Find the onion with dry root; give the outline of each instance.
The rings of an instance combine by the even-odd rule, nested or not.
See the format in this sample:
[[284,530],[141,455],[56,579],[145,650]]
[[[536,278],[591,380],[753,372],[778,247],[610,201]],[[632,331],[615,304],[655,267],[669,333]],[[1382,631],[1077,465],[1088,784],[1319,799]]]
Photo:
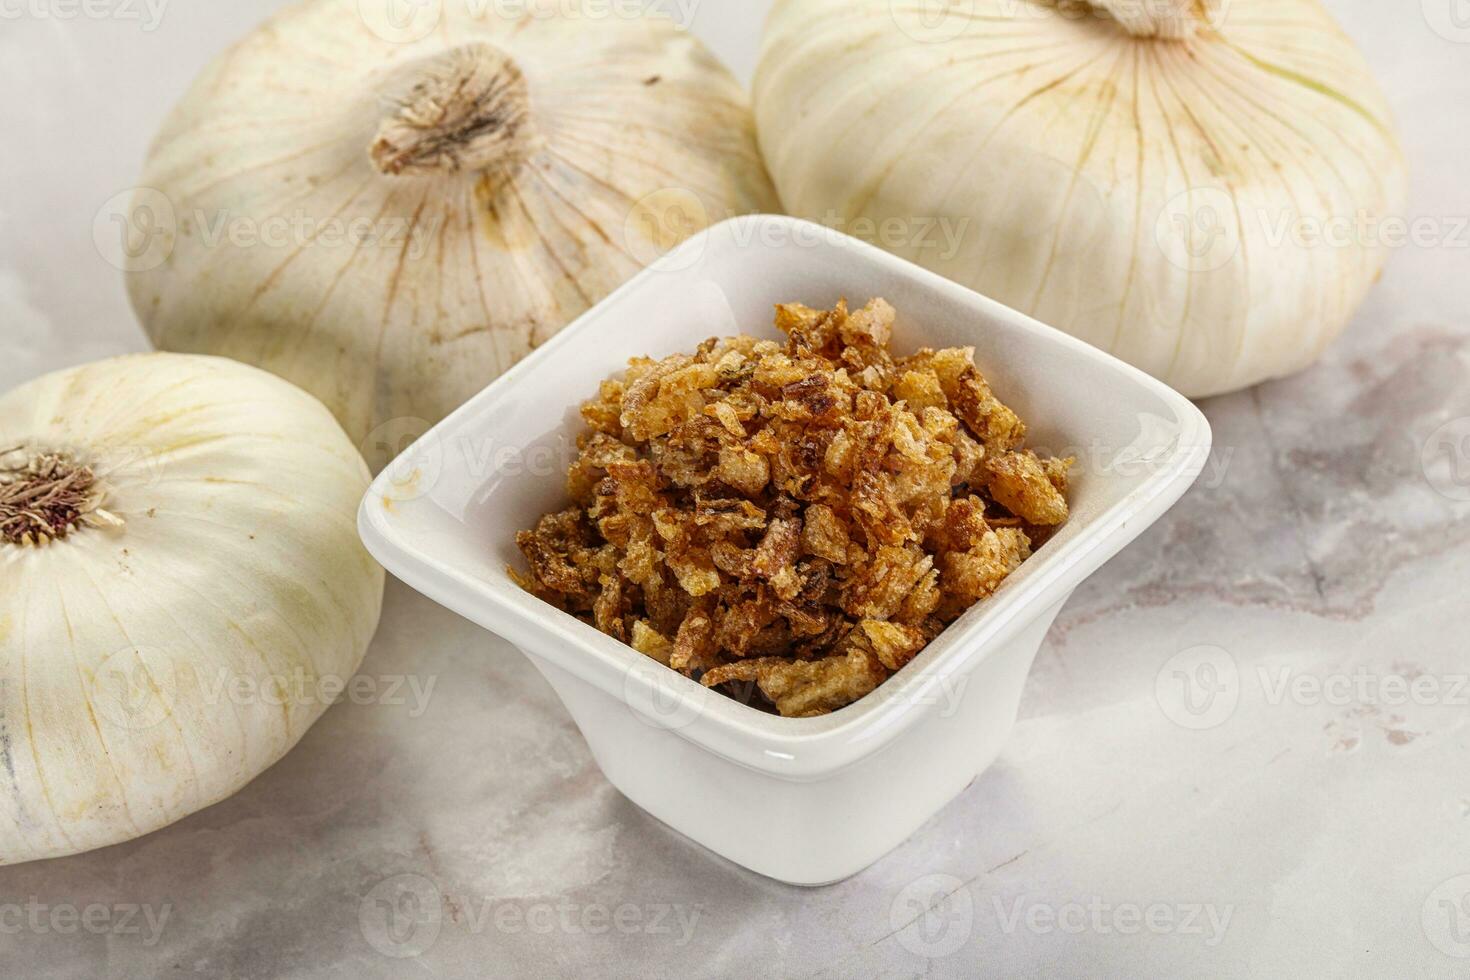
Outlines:
[[936,5],[913,0],[779,0],[767,29],[754,95],[760,141],[781,196],[792,213],[843,227],[1120,356],[1195,397],[1229,391],[1306,367],[1342,329],[1383,267],[1392,241],[1384,221],[1403,215],[1405,169],[1386,104],[1362,57],[1315,0],[974,0]]
[[365,463],[328,411],[310,396],[264,371],[218,358],[155,354],[114,359],[49,375],[0,397],[0,783],[0,865],[69,854],[131,839],[164,826],[237,791],[296,744],[358,667],[378,622],[385,576],[357,541],[354,513],[369,481]]
[[[456,407],[541,342],[686,236],[730,215],[777,209],[777,200],[760,158],[745,93],[699,42],[660,17],[624,17],[615,5],[563,0],[516,5],[427,2],[405,23],[370,16],[381,5],[350,0],[309,0],[284,10],[213,63],[170,117],[155,143],[133,208],[129,287],[135,308],[159,348],[224,355],[272,370],[321,398],[358,443],[381,426],[401,419],[412,436]],[[383,465],[404,431],[391,430],[365,447],[375,468]]]

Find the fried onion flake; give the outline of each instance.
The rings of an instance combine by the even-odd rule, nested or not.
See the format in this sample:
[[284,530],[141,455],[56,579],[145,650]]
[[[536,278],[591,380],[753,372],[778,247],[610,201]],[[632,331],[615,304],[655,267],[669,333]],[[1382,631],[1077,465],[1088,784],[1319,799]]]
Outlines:
[[787,717],[809,717],[837,710],[866,696],[907,664],[968,608],[992,595],[1068,515],[1068,470],[1076,460],[1044,458],[1024,448],[1026,425],[996,396],[967,348],[924,350],[896,359],[889,348],[896,311],[880,298],[855,311],[781,305],[775,314],[786,343],[743,336],[707,340],[692,354],[633,359],[624,377],[606,381],[580,411],[588,426],[566,480],[571,506],[516,536],[530,571],[511,573],[528,591],[669,667],[722,692]]

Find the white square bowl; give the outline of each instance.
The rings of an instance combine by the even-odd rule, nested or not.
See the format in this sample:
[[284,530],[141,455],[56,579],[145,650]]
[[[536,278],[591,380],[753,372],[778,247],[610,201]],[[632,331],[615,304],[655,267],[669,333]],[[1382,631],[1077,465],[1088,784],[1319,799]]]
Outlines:
[[[899,258],[820,226],[784,217],[757,216],[727,221],[688,241],[571,325],[414,444],[376,480],[359,513],[360,532],[369,550],[390,572],[439,603],[513,642],[528,655],[561,697],[607,777],[628,798],[671,827],[742,866],[787,882],[814,886],[851,876],[899,844],[991,764],[1012,728],[1027,674],[1044,635],[1074,588],[1176,503],[1202,469],[1211,444],[1208,422],[1184,396],[1102,352]],[[821,718],[785,720],[714,693],[524,592],[509,577],[506,566],[521,563],[514,534],[567,502],[563,479],[582,426],[577,409],[602,380],[623,370],[629,357],[690,351],[706,337],[744,332],[774,336],[773,305],[794,300],[825,308],[844,296],[857,305],[878,295],[898,309],[894,351],[969,345],[993,387],[1031,426],[1030,446],[1077,456],[1070,521],[989,599],[972,608],[900,672],[862,701]]]

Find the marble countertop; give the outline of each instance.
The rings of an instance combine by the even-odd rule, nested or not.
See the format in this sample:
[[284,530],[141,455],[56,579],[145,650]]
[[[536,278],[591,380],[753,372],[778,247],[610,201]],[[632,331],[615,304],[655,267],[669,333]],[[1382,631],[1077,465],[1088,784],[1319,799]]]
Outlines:
[[[1470,572],[1470,230],[1469,182],[1470,33],[1462,0],[1393,4],[1343,0],[1329,4],[1367,52],[1397,111],[1414,177],[1409,213],[1451,228],[1437,247],[1402,247],[1346,336],[1308,373],[1205,403],[1218,443],[1210,466],[1184,502],[1078,591],[1042,647],[1011,743],[996,765],[899,849],[851,880],[820,890],[789,888],[729,865],[655,823],[607,784],[550,688],[513,648],[390,582],[382,630],[362,670],[372,677],[415,676],[420,686],[388,702],[334,707],[291,755],[235,797],[143,840],[70,859],[0,869],[0,960],[8,976],[451,977],[614,973],[627,976],[844,975],[1466,976],[1470,968],[1470,656],[1466,630]],[[126,186],[165,107],[210,55],[277,4],[268,0],[166,7],[155,31],[137,22],[23,17],[0,32],[0,174],[0,389],[52,367],[144,347],[115,270],[100,260],[90,238],[97,207]],[[706,0],[693,25],[748,77],[763,3]],[[106,906],[105,928],[56,928],[49,910]],[[410,891],[422,901],[396,931],[380,908]]]

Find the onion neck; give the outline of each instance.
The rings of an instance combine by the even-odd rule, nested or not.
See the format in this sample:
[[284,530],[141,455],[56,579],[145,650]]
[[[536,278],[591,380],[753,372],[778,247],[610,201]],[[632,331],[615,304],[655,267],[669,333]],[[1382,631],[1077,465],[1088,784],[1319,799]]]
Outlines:
[[1221,12],[1222,0],[1086,0],[1087,5],[1108,15],[1135,38],[1181,41],[1193,37],[1201,27],[1213,25]]
[[22,446],[0,452],[0,545],[40,547],[67,537],[85,527],[117,527],[122,521],[102,508],[106,494],[94,471],[65,454],[38,450]]
[[470,43],[408,65],[389,85],[400,94],[392,95],[390,113],[383,118],[369,152],[374,167],[384,175],[428,176],[469,171],[512,172],[530,156],[536,144],[531,123],[529,88],[522,70],[508,55],[488,43]]

